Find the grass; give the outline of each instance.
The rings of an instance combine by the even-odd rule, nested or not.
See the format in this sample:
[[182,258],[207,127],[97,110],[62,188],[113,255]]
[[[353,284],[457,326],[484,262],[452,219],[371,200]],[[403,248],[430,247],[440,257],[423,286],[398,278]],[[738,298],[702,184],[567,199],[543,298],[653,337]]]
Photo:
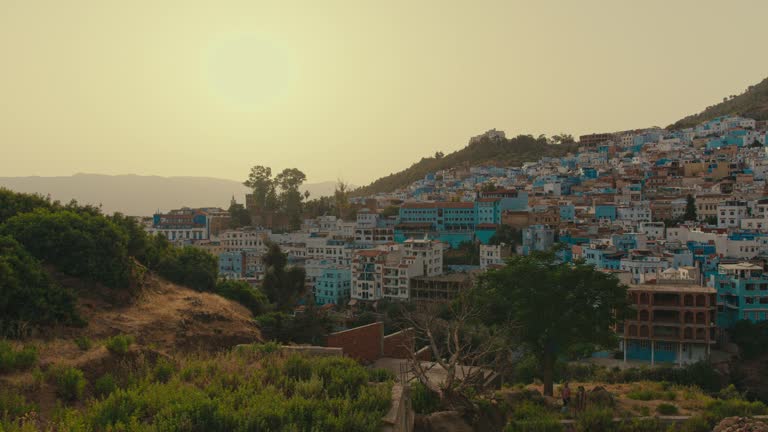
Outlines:
[[669,416],[676,415],[680,412],[679,411],[678,407],[672,404],[664,403],[660,403],[656,408],[656,412],[661,415]]
[[56,388],[56,393],[59,398],[67,402],[71,402],[83,399],[84,390],[87,382],[82,371],[73,367],[53,367],[49,372],[49,376]]
[[74,342],[79,349],[83,351],[87,351],[91,349],[93,342],[86,336],[80,336],[75,339]]

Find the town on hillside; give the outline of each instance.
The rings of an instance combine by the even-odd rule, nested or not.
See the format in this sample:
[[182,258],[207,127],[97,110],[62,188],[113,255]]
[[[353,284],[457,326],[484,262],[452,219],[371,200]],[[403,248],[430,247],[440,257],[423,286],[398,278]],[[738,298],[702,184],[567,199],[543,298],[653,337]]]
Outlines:
[[[349,211],[310,215],[294,224],[287,215],[269,210],[255,194],[246,196],[244,206],[232,198],[232,208],[185,208],[160,212],[143,221],[147,232],[161,234],[173,243],[201,248],[217,256],[220,276],[260,286],[264,276],[263,256],[274,243],[287,255],[289,265],[305,269],[307,295],[294,306],[297,314],[311,305],[338,316],[340,329],[382,300],[426,304],[451,301],[487,270],[502,267],[507,257],[555,250],[559,261],[582,261],[615,276],[629,287],[632,315],[615,329],[620,342],[616,360],[684,365],[710,358],[714,345],[727,346],[727,330],[740,320],[768,321],[768,199],[765,192],[768,175],[768,122],[726,115],[680,131],[655,128],[579,136],[578,150],[563,157],[547,157],[518,166],[462,166],[433,172],[399,190],[367,196],[349,196],[348,191],[337,191]],[[506,139],[503,131],[491,130],[469,141]]]

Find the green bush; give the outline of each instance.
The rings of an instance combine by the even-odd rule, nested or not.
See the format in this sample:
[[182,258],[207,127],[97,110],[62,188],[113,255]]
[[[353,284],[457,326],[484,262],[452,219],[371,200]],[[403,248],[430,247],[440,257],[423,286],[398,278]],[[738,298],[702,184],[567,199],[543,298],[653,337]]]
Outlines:
[[747,417],[757,415],[764,415],[768,414],[768,409],[765,404],[758,401],[751,402],[735,399],[722,400],[718,399],[711,402],[706,406],[706,417],[712,424],[724,418],[737,416],[742,417]]
[[250,310],[254,316],[263,314],[268,304],[268,299],[259,289],[251,287],[246,281],[225,280],[217,282],[215,293],[228,299],[238,302]]
[[56,392],[59,397],[67,401],[73,401],[80,400],[83,395],[85,387],[87,383],[82,371],[73,367],[58,367],[51,370],[51,375],[56,387]]
[[419,382],[413,382],[411,385],[411,393],[412,405],[415,412],[419,414],[429,414],[438,411],[440,407],[440,400],[438,395]]
[[103,397],[107,396],[113,392],[118,388],[117,383],[113,375],[106,373],[97,379],[94,383],[94,394],[98,397]]
[[3,418],[5,418],[12,420],[36,409],[35,405],[27,401],[27,399],[21,394],[16,392],[9,388],[2,388],[0,391],[0,424]]
[[669,416],[678,414],[679,411],[676,405],[665,403],[660,403],[656,408],[656,412],[661,415]]
[[86,336],[79,336],[81,337],[77,337],[74,341],[77,346],[80,350],[85,351],[89,350],[92,346],[93,344],[91,340]]
[[656,419],[632,419],[623,421],[614,428],[617,432],[663,432],[667,429],[660,424]]
[[28,369],[35,365],[37,361],[37,352],[35,348],[31,346],[26,346],[18,350],[14,349],[12,345],[6,341],[0,340],[0,373],[5,373],[15,371]]
[[387,369],[379,368],[373,368],[368,371],[369,381],[374,382],[383,382],[392,381],[396,378],[393,373]]
[[312,368],[309,361],[304,357],[297,355],[292,355],[285,361],[285,372],[288,377],[295,380],[302,381],[310,379],[312,376]]
[[37,209],[30,213],[19,214],[7,220],[4,226],[0,227],[0,233],[12,236],[28,250],[34,257],[54,265],[62,272],[89,280],[100,282],[107,286],[117,288],[127,288],[131,271],[131,264],[127,254],[127,236],[123,230],[103,216],[88,213],[65,210],[52,211],[44,209]]
[[612,410],[601,408],[590,408],[579,414],[576,420],[576,432],[608,432],[612,431],[614,427]]
[[676,432],[711,432],[712,427],[706,419],[700,415],[696,415],[691,417],[681,424]]
[[505,429],[505,432],[562,432],[564,428],[556,414],[551,411],[545,406],[528,401],[523,402],[513,407],[509,422]]
[[30,326],[36,326],[60,323],[70,325],[80,324],[82,321],[76,311],[74,295],[54,282],[38,260],[32,257],[24,247],[11,237],[0,235],[0,336],[20,338],[25,336]]
[[106,339],[105,346],[111,353],[119,355],[125,355],[129,350],[134,341],[133,337],[129,335],[117,335]]
[[167,359],[161,358],[156,363],[153,368],[153,380],[163,383],[168,382],[171,378],[176,369],[174,363]]

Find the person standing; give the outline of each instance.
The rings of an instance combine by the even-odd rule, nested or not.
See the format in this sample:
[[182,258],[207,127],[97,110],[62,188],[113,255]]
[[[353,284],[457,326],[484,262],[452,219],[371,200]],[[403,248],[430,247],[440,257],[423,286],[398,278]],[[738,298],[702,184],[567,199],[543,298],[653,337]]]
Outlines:
[[563,412],[567,412],[570,404],[571,398],[571,391],[569,387],[569,383],[566,381],[563,386],[561,390],[561,396],[563,403]]

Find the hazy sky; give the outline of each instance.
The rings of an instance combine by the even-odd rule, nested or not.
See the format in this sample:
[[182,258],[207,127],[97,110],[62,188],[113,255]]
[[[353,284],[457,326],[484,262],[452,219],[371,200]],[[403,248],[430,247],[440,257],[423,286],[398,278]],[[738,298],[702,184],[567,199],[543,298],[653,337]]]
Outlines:
[[766,20],[768,1],[605,0],[519,1],[380,0],[230,1],[0,0],[0,176],[67,175],[79,172],[114,174],[196,175],[242,179],[253,164],[303,169],[311,183],[342,178],[359,185],[406,167],[423,156],[460,149],[474,135],[491,128],[504,129],[508,135],[599,132],[667,124],[739,92],[768,76]]

